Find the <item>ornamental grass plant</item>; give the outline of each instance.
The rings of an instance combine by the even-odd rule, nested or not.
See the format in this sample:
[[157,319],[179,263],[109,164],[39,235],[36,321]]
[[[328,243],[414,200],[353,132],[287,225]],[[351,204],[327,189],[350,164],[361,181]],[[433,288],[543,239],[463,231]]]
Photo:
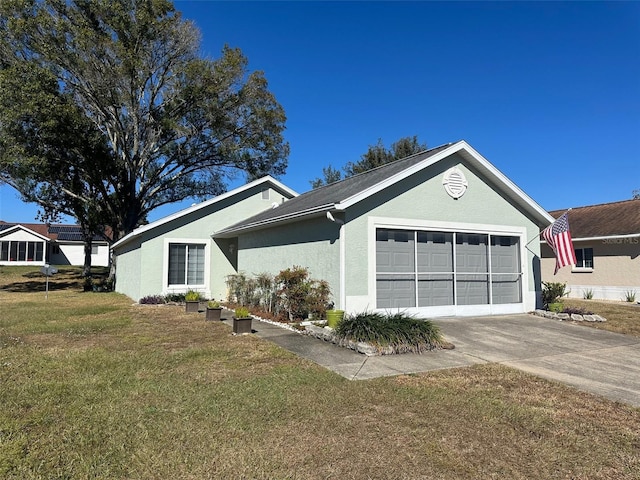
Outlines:
[[366,312],[346,316],[336,327],[336,335],[340,341],[368,342],[382,352],[389,353],[419,353],[446,346],[438,327],[428,320],[413,317],[401,312],[389,314],[385,314],[374,312]]

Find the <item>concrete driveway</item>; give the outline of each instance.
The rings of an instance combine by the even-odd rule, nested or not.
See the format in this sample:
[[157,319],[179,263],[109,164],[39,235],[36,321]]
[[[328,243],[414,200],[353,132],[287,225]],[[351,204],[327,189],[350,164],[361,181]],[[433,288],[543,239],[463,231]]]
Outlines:
[[568,322],[562,322],[531,315],[508,316],[457,319],[449,319],[437,321],[445,335],[456,347],[457,353],[480,362],[496,362],[552,380],[559,381],[585,391],[640,407],[640,338],[613,333]]
[[440,350],[418,355],[410,354],[370,357],[261,322],[253,322],[254,333],[352,380],[361,380],[384,376],[413,373],[493,362],[502,364],[570,385],[585,391],[640,407],[640,338],[603,331],[588,327],[526,314],[502,316],[439,319],[434,322],[440,326],[446,338],[455,345],[455,350]]

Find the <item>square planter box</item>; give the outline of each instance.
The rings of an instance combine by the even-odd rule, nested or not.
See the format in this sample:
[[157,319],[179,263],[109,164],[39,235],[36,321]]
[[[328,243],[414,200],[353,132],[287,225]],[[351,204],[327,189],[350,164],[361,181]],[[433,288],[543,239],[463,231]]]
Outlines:
[[206,320],[209,321],[219,321],[221,320],[221,316],[222,308],[208,308],[207,306],[206,313]]
[[186,312],[189,313],[197,313],[199,310],[200,301],[186,301]]
[[238,334],[252,333],[252,317],[244,318],[239,318],[233,317],[233,333]]

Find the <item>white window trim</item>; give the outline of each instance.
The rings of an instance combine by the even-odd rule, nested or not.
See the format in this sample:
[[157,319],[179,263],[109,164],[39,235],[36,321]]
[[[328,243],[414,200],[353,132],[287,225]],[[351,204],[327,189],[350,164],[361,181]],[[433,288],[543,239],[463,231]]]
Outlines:
[[[415,307],[402,309],[410,314],[418,314],[438,316],[445,315],[481,315],[519,313],[527,310],[527,294],[529,290],[529,268],[527,264],[527,255],[526,244],[527,232],[526,227],[485,224],[462,223],[395,218],[391,217],[368,217],[368,279],[369,305],[377,305],[376,288],[376,229],[381,228],[416,230],[430,230],[447,232],[493,234],[514,236],[519,237],[521,266],[521,303],[513,304],[494,304],[474,306],[463,305],[436,307]],[[382,311],[386,309],[373,309]]]
[[[162,282],[163,294],[178,293],[184,293],[190,290],[195,290],[201,293],[206,297],[210,297],[209,285],[210,279],[210,263],[211,239],[183,238],[164,238],[163,255]],[[168,284],[169,257],[169,244],[193,244],[204,245],[204,283],[195,285],[172,285]]]
[[[575,265],[572,268],[571,272],[574,273],[590,273],[594,271],[594,267],[583,267]],[[592,259],[594,266],[595,264],[595,259],[593,253],[593,248],[591,247],[581,247],[579,248],[575,248],[575,250],[583,250],[583,251],[588,248],[592,249]],[[583,254],[583,261],[584,259],[584,252]]]

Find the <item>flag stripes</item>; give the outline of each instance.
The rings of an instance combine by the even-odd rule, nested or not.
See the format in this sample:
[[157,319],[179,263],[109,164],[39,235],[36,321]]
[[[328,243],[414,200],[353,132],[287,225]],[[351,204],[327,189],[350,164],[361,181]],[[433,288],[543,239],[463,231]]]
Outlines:
[[551,225],[542,232],[543,237],[547,243],[552,249],[556,258],[556,264],[554,276],[559,269],[567,265],[576,265],[576,259],[569,227],[568,216],[568,212],[566,212],[561,216]]

